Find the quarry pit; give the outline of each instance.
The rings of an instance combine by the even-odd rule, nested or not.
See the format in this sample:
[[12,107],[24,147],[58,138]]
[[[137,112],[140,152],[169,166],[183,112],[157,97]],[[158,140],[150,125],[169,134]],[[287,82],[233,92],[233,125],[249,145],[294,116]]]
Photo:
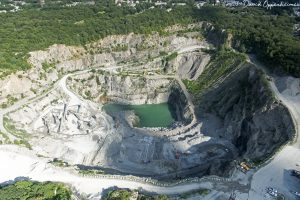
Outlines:
[[[270,95],[270,90],[264,81],[261,72],[255,67],[246,63],[223,79],[218,79],[197,101],[189,92],[182,80],[194,81],[199,79],[205,70],[210,67],[211,56],[207,51],[212,47],[208,41],[193,39],[196,33],[192,33],[190,37],[171,36],[167,39],[159,38],[157,43],[163,43],[164,40],[171,44],[164,49],[167,53],[163,54],[157,50],[134,53],[135,49],[125,52],[102,53],[91,58],[87,57],[75,60],[71,60],[79,55],[78,51],[69,58],[56,65],[57,71],[64,73],[61,77],[50,74],[56,81],[50,90],[29,101],[18,109],[13,110],[5,115],[4,122],[9,131],[20,134],[36,154],[51,159],[57,159],[83,170],[93,169],[105,174],[132,175],[166,181],[178,180],[187,178],[214,175],[221,177],[230,177],[236,170],[236,161],[250,160],[259,162],[270,156],[282,145],[291,138],[294,131],[291,118],[286,108]],[[56,46],[44,53],[46,60],[53,52],[59,51],[72,53],[69,49]],[[127,40],[144,41],[140,36],[129,36],[113,39],[119,42],[127,42]],[[39,67],[44,60],[39,61],[41,52],[31,58]],[[173,60],[167,60],[171,55],[177,55]],[[142,60],[149,55],[154,58]],[[54,53],[53,58],[59,57]]]

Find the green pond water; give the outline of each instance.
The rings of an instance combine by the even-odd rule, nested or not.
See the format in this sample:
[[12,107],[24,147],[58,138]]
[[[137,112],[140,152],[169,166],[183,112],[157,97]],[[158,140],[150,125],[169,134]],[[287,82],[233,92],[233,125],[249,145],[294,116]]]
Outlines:
[[112,113],[111,114],[121,111],[128,110],[133,110],[140,120],[138,127],[167,127],[173,123],[175,119],[173,119],[167,103],[158,104],[154,104],[132,105],[125,105],[110,103],[112,104],[107,104],[103,106],[104,112],[105,110],[108,114]]

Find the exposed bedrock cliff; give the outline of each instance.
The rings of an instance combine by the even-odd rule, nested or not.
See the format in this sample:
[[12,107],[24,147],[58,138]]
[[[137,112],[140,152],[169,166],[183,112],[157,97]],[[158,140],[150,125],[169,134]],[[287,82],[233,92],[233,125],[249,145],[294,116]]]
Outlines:
[[[13,103],[15,100],[41,93],[48,88],[64,74],[80,70],[84,70],[92,68],[97,68],[105,66],[120,65],[124,65],[128,64],[135,66],[143,64],[143,68],[150,70],[154,68],[163,68],[161,58],[163,59],[168,53],[175,52],[190,46],[201,46],[206,49],[210,46],[199,31],[202,29],[202,22],[185,26],[179,25],[166,28],[166,34],[153,33],[148,35],[130,33],[126,35],[114,35],[108,36],[92,43],[87,44],[83,46],[69,46],[62,44],[55,44],[45,49],[32,52],[29,53],[28,63],[33,67],[28,70],[20,71],[7,77],[3,77],[0,81],[0,89],[2,92],[0,96],[0,106],[5,107]],[[172,66],[165,71],[175,72]]]
[[188,106],[188,103],[186,98],[184,94],[178,84],[173,84],[170,90],[171,91],[167,101],[173,117],[176,121],[180,121],[186,124],[190,123],[192,119],[192,114]]
[[202,27],[204,31],[204,34],[208,42],[214,45],[215,46],[219,46],[224,44],[229,41],[227,40],[230,39],[230,35],[223,29],[216,28],[216,27],[209,23],[203,23]]
[[149,35],[133,34],[133,33],[126,35],[112,35],[90,44],[88,44],[84,47],[69,46],[61,45],[55,45],[51,46],[47,49],[42,51],[31,52],[28,62],[33,65],[36,69],[42,70],[43,63],[50,63],[54,65],[57,71],[67,72],[86,69],[92,67],[98,67],[107,64],[112,64],[127,61],[144,61],[150,58],[159,56],[161,52],[171,52],[182,47],[197,45],[208,46],[208,44],[205,40],[199,39],[199,32],[193,32],[194,34],[185,37],[176,35],[175,33],[169,36],[161,36],[157,33]]
[[87,74],[77,76],[70,80],[69,84],[77,93],[86,98],[98,102],[106,103],[107,102],[113,102],[123,104],[132,104],[136,105],[143,104],[151,104],[168,103],[170,109],[174,119],[183,123],[190,123],[192,116],[185,96],[177,82],[171,78],[148,78],[140,76],[135,76],[117,75],[89,73]]
[[147,78],[140,76],[134,76],[101,74],[89,73],[90,74],[81,75],[73,78],[70,84],[77,93],[88,99],[90,99],[96,102],[100,101],[104,103],[107,101],[111,101],[126,104],[147,104],[162,103],[167,101],[170,93],[169,88],[175,82],[170,79],[165,78],[159,79],[155,79]]
[[166,67],[170,68],[171,67],[177,74],[181,79],[196,80],[204,70],[210,60],[210,55],[207,53],[203,52],[199,51],[201,52],[190,52],[178,55],[175,59],[167,63]]
[[206,92],[201,98],[197,111],[200,118],[208,114],[208,116],[217,116],[220,126],[212,132],[206,134],[212,134],[221,138],[225,138],[229,140],[235,145],[239,152],[240,158],[246,158],[257,161],[262,160],[273,153],[279,147],[291,138],[294,133],[294,126],[290,115],[287,109],[273,97],[272,93],[268,87],[268,83],[261,71],[257,70],[254,66],[246,66],[233,74],[217,87]]

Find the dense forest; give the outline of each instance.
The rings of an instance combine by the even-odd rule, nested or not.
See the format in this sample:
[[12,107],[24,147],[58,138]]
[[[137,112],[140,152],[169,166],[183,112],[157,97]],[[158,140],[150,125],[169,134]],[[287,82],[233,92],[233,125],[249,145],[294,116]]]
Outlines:
[[162,195],[152,196],[144,195],[140,193],[137,193],[137,197],[134,197],[135,195],[134,191],[127,190],[123,189],[118,189],[110,191],[103,197],[103,200],[129,200],[133,199],[144,200],[171,200],[166,196]]
[[261,8],[229,8],[214,6],[205,6],[200,9],[195,8],[190,2],[185,6],[181,6],[173,7],[171,12],[166,11],[167,8],[160,8],[148,9],[150,5],[142,4],[136,7],[125,6],[119,7],[114,4],[114,1],[106,0],[97,0],[94,5],[82,5],[71,7],[46,6],[38,10],[34,9],[27,9],[14,13],[0,13],[0,72],[4,72],[9,73],[16,70],[25,69],[30,67],[26,60],[30,51],[44,49],[55,43],[71,45],[84,45],[88,43],[112,34],[126,34],[131,32],[148,34],[154,31],[160,32],[164,27],[178,23],[185,24],[198,21],[207,21],[213,23],[217,29],[225,29],[234,36],[234,45],[239,51],[258,54],[259,58],[271,67],[275,67],[283,69],[287,72],[300,77],[300,39],[293,27],[299,18],[291,16],[290,10],[265,10]]
[[28,199],[35,199],[35,200],[39,199],[56,200],[60,199],[67,200],[71,200],[71,192],[69,188],[64,185],[60,183],[44,182],[44,183],[29,181],[20,181],[13,184],[7,186],[1,187],[0,188],[0,199],[3,200],[7,200]]
[[26,61],[28,52],[46,48],[55,43],[71,45],[83,45],[87,43],[112,34],[126,34],[132,32],[145,34],[160,30],[164,27],[177,23],[188,23],[192,21],[190,15],[192,9],[183,7],[175,9],[171,12],[168,12],[164,9],[149,9],[138,14],[137,10],[131,7],[116,7],[112,1],[103,1],[103,3],[92,6],[80,6],[59,8],[44,8],[39,11],[27,9],[16,13],[12,13],[0,14],[0,70],[12,70],[25,69],[29,67]]
[[261,8],[243,8],[229,9],[221,7],[209,7],[209,6],[197,11],[194,17],[198,19],[212,22],[216,27],[225,29],[234,36],[235,47],[242,52],[252,53],[257,55],[259,59],[272,68],[280,68],[291,74],[300,77],[300,38],[293,28],[294,24],[299,23],[299,18],[290,16],[289,10],[265,10]]

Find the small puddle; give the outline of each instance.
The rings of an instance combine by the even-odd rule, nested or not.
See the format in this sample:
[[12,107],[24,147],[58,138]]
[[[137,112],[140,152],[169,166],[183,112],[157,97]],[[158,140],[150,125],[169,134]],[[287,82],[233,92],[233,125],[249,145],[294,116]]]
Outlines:
[[132,105],[125,105],[121,104],[109,103],[110,104],[105,104],[103,107],[104,111],[109,114],[112,114],[116,113],[120,111],[130,110],[134,111],[137,116],[139,117],[140,121],[140,122],[137,127],[169,127],[174,121],[173,116],[172,118],[171,112],[167,103],[155,104]]

